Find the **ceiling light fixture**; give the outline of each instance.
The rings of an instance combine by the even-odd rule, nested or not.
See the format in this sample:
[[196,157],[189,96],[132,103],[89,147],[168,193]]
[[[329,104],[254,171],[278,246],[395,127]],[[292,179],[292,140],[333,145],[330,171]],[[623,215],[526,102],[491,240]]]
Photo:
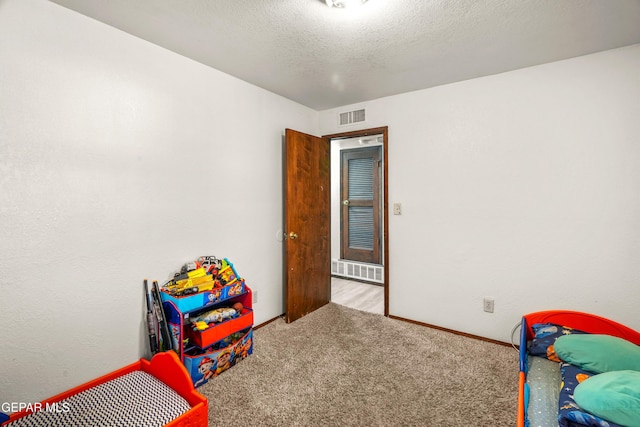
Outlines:
[[348,8],[358,6],[360,6],[366,2],[368,0],[325,0],[327,5],[330,7],[341,8]]

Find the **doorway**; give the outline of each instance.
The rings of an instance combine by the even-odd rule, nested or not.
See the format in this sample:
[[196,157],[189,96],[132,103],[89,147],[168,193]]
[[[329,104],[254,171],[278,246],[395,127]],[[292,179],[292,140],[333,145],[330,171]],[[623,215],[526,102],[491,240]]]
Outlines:
[[[334,295],[333,284],[340,282],[342,288],[346,281],[350,281],[354,288],[377,288],[382,290],[373,294],[381,295],[380,304],[384,306],[384,315],[388,315],[388,267],[388,242],[387,173],[388,145],[386,127],[323,136],[331,140],[331,227],[332,301]],[[371,299],[369,291],[366,298]]]
[[388,227],[388,192],[387,188],[388,140],[387,126],[371,129],[318,137],[286,128],[283,141],[284,209],[284,233],[285,243],[283,247],[284,288],[286,309],[285,320],[289,323],[317,309],[330,302],[331,294],[331,271],[333,264],[331,257],[331,247],[336,240],[331,235],[333,212],[334,207],[339,210],[340,204],[331,203],[332,184],[330,178],[332,167],[330,144],[332,140],[339,140],[358,137],[363,138],[374,136],[382,138],[382,193],[381,197],[382,211],[382,267],[382,283],[384,299],[384,315],[389,316]]

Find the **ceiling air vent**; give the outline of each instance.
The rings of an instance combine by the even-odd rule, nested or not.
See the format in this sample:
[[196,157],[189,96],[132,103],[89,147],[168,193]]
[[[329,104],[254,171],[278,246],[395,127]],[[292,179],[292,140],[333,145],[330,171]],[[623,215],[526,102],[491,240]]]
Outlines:
[[349,125],[355,123],[365,122],[366,117],[365,116],[365,109],[356,110],[347,112],[339,113],[338,118],[338,122],[339,126]]

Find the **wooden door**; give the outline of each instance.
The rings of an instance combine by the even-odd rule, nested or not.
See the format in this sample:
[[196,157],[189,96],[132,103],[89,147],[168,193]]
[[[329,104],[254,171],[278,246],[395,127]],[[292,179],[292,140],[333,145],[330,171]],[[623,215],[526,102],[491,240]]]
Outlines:
[[380,203],[381,147],[375,145],[374,147],[343,150],[341,154],[341,198],[342,202],[341,217],[341,258],[347,260],[358,261],[377,264],[381,264],[380,217]]
[[286,321],[291,322],[329,303],[331,294],[330,269],[330,147],[329,140],[287,129],[285,133],[284,179],[285,183],[284,190],[285,254],[284,254],[286,305]]

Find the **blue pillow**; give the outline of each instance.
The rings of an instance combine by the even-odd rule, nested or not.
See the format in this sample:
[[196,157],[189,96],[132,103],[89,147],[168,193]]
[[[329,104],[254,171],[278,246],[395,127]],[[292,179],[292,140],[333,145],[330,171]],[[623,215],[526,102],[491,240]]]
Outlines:
[[582,368],[582,369],[596,373],[624,370],[631,370],[640,371],[640,346],[634,344],[621,338],[608,335],[592,334],[572,335],[560,337],[556,340],[554,347],[556,355],[562,360]]
[[633,427],[640,427],[640,371],[624,370],[622,371],[615,371],[594,375],[577,385],[574,391],[574,400],[583,410],[602,418],[624,426]]
[[560,362],[559,358],[555,355],[554,348],[554,344],[557,338],[563,336],[573,334],[585,334],[585,332],[575,329],[550,323],[536,323],[531,326],[534,336],[528,351],[530,355],[542,357],[553,361]]

